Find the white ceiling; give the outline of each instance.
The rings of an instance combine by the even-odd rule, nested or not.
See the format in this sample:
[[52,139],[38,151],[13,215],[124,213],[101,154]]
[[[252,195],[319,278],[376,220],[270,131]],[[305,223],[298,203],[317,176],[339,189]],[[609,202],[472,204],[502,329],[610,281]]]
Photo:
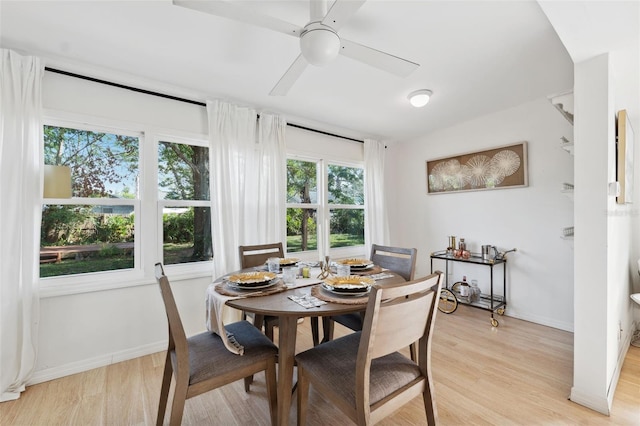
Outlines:
[[[80,69],[93,76],[181,95],[188,94],[198,99],[221,98],[284,114],[289,121],[351,136],[401,141],[412,139],[440,128],[573,88],[573,62],[536,1],[389,1],[369,0],[339,32],[340,36],[421,64],[419,70],[403,79],[344,57],[323,68],[310,66],[285,97],[268,96],[269,92],[299,53],[298,39],[283,34],[175,6],[169,1],[2,1],[0,5],[0,46],[46,57],[48,65],[76,72]],[[306,0],[286,1],[242,1],[242,5],[301,26],[308,21],[309,5]],[[425,108],[415,109],[406,100],[407,93],[423,87],[434,91],[433,99]]]

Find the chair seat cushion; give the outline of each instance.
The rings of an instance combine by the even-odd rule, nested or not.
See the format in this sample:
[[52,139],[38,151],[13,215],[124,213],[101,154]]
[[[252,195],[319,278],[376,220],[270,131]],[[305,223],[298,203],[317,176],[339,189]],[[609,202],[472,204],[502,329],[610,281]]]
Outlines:
[[201,333],[188,338],[190,371],[189,383],[194,384],[215,376],[219,376],[255,363],[259,361],[277,356],[278,349],[269,339],[250,323],[245,320],[224,326],[226,330],[234,335],[236,339],[244,348],[244,355],[240,356],[232,353],[226,348],[218,335],[210,332]]
[[[300,366],[308,371],[313,378],[312,383],[317,380],[332,390],[349,404],[355,405],[355,381],[356,361],[361,332],[356,332],[335,340],[320,345],[297,355],[296,360]],[[401,387],[410,383],[421,375],[418,365],[400,353],[396,352],[373,360],[370,371],[370,404],[375,404]]]

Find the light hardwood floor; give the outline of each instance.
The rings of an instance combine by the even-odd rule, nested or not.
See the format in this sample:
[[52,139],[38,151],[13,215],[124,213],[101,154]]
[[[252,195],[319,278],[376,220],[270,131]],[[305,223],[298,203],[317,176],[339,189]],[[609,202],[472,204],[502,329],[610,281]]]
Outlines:
[[[432,364],[440,425],[640,425],[640,348],[631,347],[626,357],[615,396],[611,416],[607,417],[568,400],[572,381],[572,334],[508,317],[500,317],[500,326],[494,329],[489,325],[489,312],[462,306],[452,315],[437,315]],[[0,425],[155,425],[164,354],[158,353],[29,387],[19,400],[0,404]],[[264,375],[257,375],[250,394],[244,393],[242,382],[187,400],[183,425],[217,424],[222,425],[267,425],[269,420]],[[310,397],[309,425],[342,425],[350,422],[312,390]],[[418,425],[426,423],[422,401],[418,398],[383,421],[381,425]],[[308,319],[299,328],[298,351],[312,346]],[[295,424],[295,401],[291,410],[290,424]],[[343,334],[346,330],[336,325],[336,335]]]

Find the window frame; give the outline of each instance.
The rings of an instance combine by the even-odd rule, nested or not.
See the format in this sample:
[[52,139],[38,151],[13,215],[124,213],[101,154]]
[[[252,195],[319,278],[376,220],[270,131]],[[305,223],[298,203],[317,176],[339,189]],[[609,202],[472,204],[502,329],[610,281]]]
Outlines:
[[[164,253],[163,246],[164,242],[163,231],[163,209],[166,207],[207,207],[211,210],[213,207],[212,197],[208,200],[162,200],[157,197],[159,188],[158,183],[158,157],[159,143],[164,142],[175,143],[205,147],[211,149],[207,137],[196,138],[164,133],[156,133],[154,136],[153,144],[155,163],[154,169],[155,179],[156,209],[157,231],[158,240],[157,243],[157,257],[163,264],[166,270],[175,275],[188,275],[194,270],[204,269],[204,273],[212,273],[213,269],[213,258],[209,261],[192,262],[164,265]],[[211,161],[210,165],[209,175],[211,180]]]
[[[134,205],[134,255],[134,268],[39,278],[40,288],[40,297],[44,298],[155,284],[155,271],[154,266],[162,257],[162,222],[158,223],[158,185],[157,178],[158,145],[159,141],[171,141],[208,146],[208,135],[172,129],[165,129],[151,125],[50,109],[43,109],[41,125],[73,128],[88,131],[102,131],[130,136],[139,137],[139,182],[136,199],[81,198],[76,197],[61,199],[45,199],[41,193],[37,195],[41,207],[46,204],[57,205]],[[173,276],[175,281],[213,276],[214,266],[213,261],[193,262],[184,264],[168,265],[164,269]],[[40,164],[44,165],[44,152],[41,153]],[[39,235],[41,223],[35,224]],[[44,131],[40,143],[44,147]],[[154,220],[141,220],[152,216]],[[40,244],[35,249],[39,252]]]
[[358,257],[367,256],[364,252],[364,245],[330,248],[330,214],[332,209],[344,209],[365,210],[365,204],[359,205],[329,204],[328,174],[329,166],[331,165],[364,169],[364,162],[356,161],[346,161],[327,156],[310,155],[301,153],[287,152],[286,159],[292,160],[312,162],[316,163],[317,189],[317,204],[291,203],[285,202],[285,211],[290,208],[316,208],[317,214],[317,250],[311,250],[303,252],[289,252],[285,239],[285,252],[289,255],[305,260],[315,260],[322,259],[326,254],[332,258]]

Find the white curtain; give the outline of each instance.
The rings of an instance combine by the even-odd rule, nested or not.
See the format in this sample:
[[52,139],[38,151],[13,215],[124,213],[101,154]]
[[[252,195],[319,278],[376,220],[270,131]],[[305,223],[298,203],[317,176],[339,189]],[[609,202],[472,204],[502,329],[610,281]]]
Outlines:
[[364,153],[365,213],[366,220],[365,225],[365,252],[367,257],[371,251],[371,244],[389,245],[389,236],[385,192],[384,168],[385,162],[385,144],[375,140],[365,139],[364,144]]
[[239,245],[258,244],[282,241],[285,235],[284,219],[286,174],[286,154],[284,140],[286,122],[278,116],[267,114],[262,115],[257,126],[257,114],[255,110],[217,100],[207,102],[209,126],[212,201],[212,230],[215,272],[216,277],[240,268],[238,249]]
[[39,249],[39,226],[41,218],[41,208],[40,203],[42,191],[41,176],[41,86],[44,69],[39,58],[21,56],[13,51],[0,49],[1,58],[0,69],[0,195],[0,307],[0,401],[17,399],[25,388],[25,384],[35,367],[39,305],[38,281]]
[[285,205],[286,195],[286,152],[285,139],[286,123],[284,119],[277,115],[262,113],[259,118],[258,133],[258,141],[255,153],[255,166],[248,170],[249,181],[255,184],[248,199],[245,220],[245,233],[241,242],[243,245],[250,244],[260,244],[284,241],[286,234],[286,209]]

